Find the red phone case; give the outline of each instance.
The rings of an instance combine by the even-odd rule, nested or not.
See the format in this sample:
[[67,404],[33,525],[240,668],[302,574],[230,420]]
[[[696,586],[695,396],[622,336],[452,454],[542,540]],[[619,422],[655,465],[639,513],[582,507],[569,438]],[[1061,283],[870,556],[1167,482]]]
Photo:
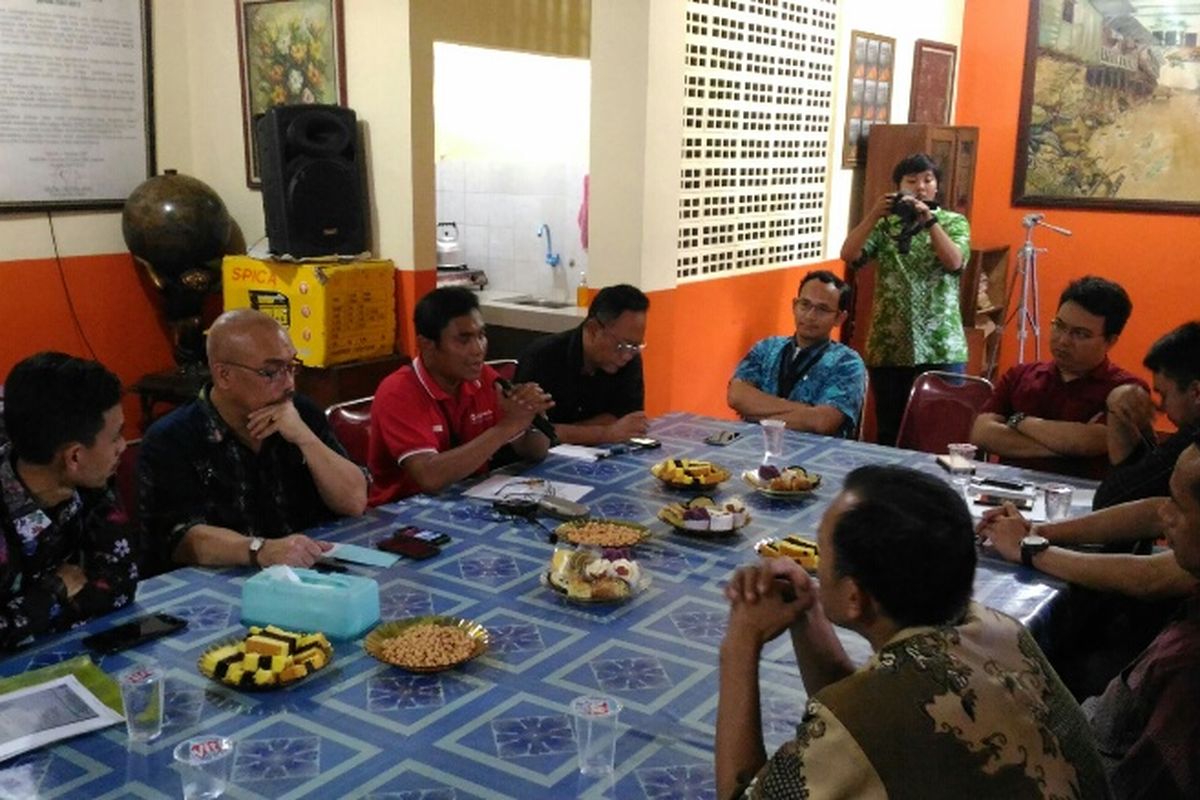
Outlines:
[[397,533],[389,538],[381,541],[377,544],[378,549],[416,560],[420,560],[433,557],[440,553],[440,548],[402,533]]

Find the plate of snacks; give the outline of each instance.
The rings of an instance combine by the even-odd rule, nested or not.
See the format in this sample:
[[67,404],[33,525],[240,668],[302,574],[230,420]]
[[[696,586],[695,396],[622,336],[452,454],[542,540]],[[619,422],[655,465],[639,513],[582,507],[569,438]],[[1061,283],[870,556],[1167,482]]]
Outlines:
[[606,548],[621,548],[630,547],[646,539],[650,534],[649,528],[634,522],[609,519],[583,519],[562,523],[553,531],[559,540],[573,544]]
[[370,632],[364,642],[364,649],[378,660],[411,672],[426,673],[440,672],[460,665],[486,652],[489,645],[489,634],[481,624],[466,619],[446,616],[421,616],[382,623]]
[[743,472],[743,480],[761,494],[775,498],[794,498],[807,496],[820,486],[822,478],[819,474],[812,473],[799,466],[791,466],[781,469],[771,465],[763,465],[756,469]]
[[657,463],[651,467],[650,473],[670,487],[686,489],[701,489],[715,486],[731,477],[729,471],[709,461],[692,459],[668,459]]
[[777,539],[763,539],[755,543],[755,550],[762,557],[783,557],[790,558],[798,563],[808,572],[816,572],[819,562],[819,551],[816,543],[795,535]]
[[750,522],[752,518],[740,499],[735,498],[718,503],[713,498],[706,496],[699,496],[682,503],[671,503],[658,511],[658,518],[671,525],[682,533],[699,536],[730,536]]
[[555,591],[565,596],[569,600],[582,603],[618,603],[626,601],[645,589],[650,583],[650,575],[641,569],[636,561],[624,558],[608,559],[600,552],[590,548],[573,549],[560,547],[555,549],[549,571],[543,575],[543,582]]
[[222,684],[244,690],[267,691],[286,687],[325,667],[332,659],[333,649],[324,634],[291,632],[269,625],[265,628],[250,626],[247,636],[210,647],[198,660],[199,672]]

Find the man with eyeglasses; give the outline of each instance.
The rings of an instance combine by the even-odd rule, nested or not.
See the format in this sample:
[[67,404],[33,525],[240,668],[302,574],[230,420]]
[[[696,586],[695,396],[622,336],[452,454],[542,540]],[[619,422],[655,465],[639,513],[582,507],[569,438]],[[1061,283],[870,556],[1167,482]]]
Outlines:
[[794,335],[769,337],[756,343],[738,365],[727,391],[727,403],[746,420],[783,419],[791,429],[845,437],[854,435],[864,400],[865,368],[862,358],[852,349],[830,339],[831,330],[845,320],[850,299],[851,287],[831,272],[820,270],[806,273],[792,302],[796,328]]
[[429,292],[415,305],[414,318],[419,354],[412,364],[403,366],[382,381],[375,394],[371,412],[368,464],[374,480],[369,498],[373,506],[421,493],[437,494],[454,483],[487,470],[496,454],[508,444],[517,457],[530,461],[543,459],[550,444],[545,435],[532,426],[536,416],[552,408],[553,400],[535,383],[502,384],[496,371],[486,363],[487,337],[477,294],[463,287],[442,287]]
[[300,532],[341,515],[358,516],[366,509],[367,481],[365,473],[350,461],[328,425],[322,410],[295,390],[294,376],[300,364],[287,332],[270,316],[248,308],[224,312],[208,330],[207,353],[212,380],[194,401],[175,410],[151,426],[143,440],[138,463],[139,513],[150,541],[157,544],[162,564],[311,566],[330,546]]
[[554,398],[555,405],[547,414],[562,442],[587,445],[621,442],[646,433],[648,424],[644,410],[644,384],[642,359],[649,301],[646,295],[631,285],[621,284],[603,288],[590,303],[586,320],[576,328],[540,338],[525,349],[519,359],[516,380],[537,383]]
[[1017,365],[1006,372],[997,385],[994,394],[974,423],[971,442],[1010,463],[1041,470],[1087,477],[1102,477],[1107,467],[1106,399],[1116,387],[1133,383],[1147,390],[1145,382],[1109,361],[1108,352],[1118,340],[1133,307],[1123,287],[1100,277],[1086,276],[1070,283],[1060,296],[1057,313],[1050,326],[1050,360]]

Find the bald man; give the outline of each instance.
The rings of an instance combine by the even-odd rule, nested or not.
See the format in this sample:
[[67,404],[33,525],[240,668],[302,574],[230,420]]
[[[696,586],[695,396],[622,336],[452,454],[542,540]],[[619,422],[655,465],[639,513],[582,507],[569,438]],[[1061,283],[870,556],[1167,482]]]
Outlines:
[[258,568],[272,565],[311,566],[331,545],[311,539],[302,531],[342,515],[361,516],[367,504],[366,474],[349,460],[329,428],[323,412],[308,399],[295,393],[296,351],[284,329],[272,318],[255,310],[241,309],[224,312],[208,330],[207,352],[212,381],[192,402],[175,410],[149,428],[142,444],[138,464],[139,513],[149,539],[164,564],[247,565]]

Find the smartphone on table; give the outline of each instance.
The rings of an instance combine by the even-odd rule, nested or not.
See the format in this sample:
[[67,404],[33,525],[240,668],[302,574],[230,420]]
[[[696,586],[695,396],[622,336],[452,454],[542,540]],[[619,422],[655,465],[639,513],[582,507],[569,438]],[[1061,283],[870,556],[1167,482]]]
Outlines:
[[661,446],[661,441],[648,437],[632,437],[626,441],[628,445],[636,449],[653,449]]
[[181,618],[164,613],[157,613],[144,616],[88,636],[82,639],[82,644],[92,651],[103,654],[115,653],[175,632],[186,627],[187,621]]
[[394,533],[388,538],[377,543],[377,548],[384,551],[416,560],[421,560],[433,557],[440,554],[440,548],[433,544],[421,540],[413,536],[404,534],[402,529]]
[[435,545],[442,545],[450,542],[451,538],[447,534],[417,527],[418,526],[410,525],[396,530],[397,534],[411,537]]

